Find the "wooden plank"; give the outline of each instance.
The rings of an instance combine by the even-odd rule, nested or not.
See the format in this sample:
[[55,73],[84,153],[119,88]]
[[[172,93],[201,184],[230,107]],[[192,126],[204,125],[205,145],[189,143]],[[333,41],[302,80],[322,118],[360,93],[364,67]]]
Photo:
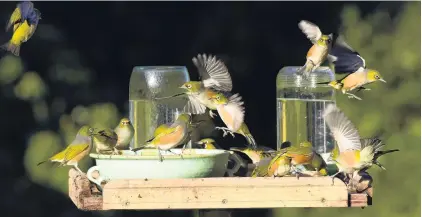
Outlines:
[[103,202],[103,196],[96,196],[92,194],[90,181],[87,179],[86,175],[72,168],[69,171],[69,196],[78,209],[85,210],[102,210]]
[[167,180],[115,180],[111,181],[104,186],[103,197],[103,209],[216,209],[239,208],[265,208],[288,207],[348,207],[348,193],[345,184],[339,180],[335,180],[334,185],[332,185],[332,179],[328,177],[302,177],[298,179],[294,177],[268,178],[232,177],[228,178],[177,179]]

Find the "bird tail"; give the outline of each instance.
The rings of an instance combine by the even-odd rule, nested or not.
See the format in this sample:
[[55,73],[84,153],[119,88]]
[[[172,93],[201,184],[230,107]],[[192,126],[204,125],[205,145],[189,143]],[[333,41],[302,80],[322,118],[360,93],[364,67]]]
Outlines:
[[314,65],[313,65],[311,61],[308,60],[305,64],[305,65],[300,68],[297,72],[297,74],[302,76],[306,79],[308,79],[310,75],[310,74],[312,71]]
[[251,135],[253,134],[248,134],[244,135],[247,140],[249,145],[251,145],[252,150],[253,149],[256,149],[257,147],[256,141],[255,140],[253,136]]
[[1,46],[1,49],[3,49],[10,52],[16,56],[19,56],[20,52],[20,45],[16,45],[9,42]]
[[40,162],[36,165],[38,166],[48,161],[49,160],[45,160]]
[[375,160],[381,156],[386,154],[399,151],[399,149],[392,149],[394,150],[379,151],[376,152],[374,156],[374,158]]

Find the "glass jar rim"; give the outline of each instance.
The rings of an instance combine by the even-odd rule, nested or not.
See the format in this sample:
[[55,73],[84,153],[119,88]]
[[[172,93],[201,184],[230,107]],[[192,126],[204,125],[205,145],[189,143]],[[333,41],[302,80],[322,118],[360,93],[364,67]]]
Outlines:
[[188,68],[185,66],[135,66],[133,69],[133,71],[142,70],[179,70],[177,69],[181,70],[185,70]]

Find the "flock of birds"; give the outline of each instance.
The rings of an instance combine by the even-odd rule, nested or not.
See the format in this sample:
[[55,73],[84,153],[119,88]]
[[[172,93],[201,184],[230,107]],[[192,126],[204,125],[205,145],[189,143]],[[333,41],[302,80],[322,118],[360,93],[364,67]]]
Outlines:
[[[223,131],[223,136],[239,134],[245,137],[248,145],[246,148],[231,148],[231,150],[244,153],[251,159],[255,168],[252,173],[252,177],[279,177],[291,174],[317,176],[328,176],[327,165],[323,158],[314,149],[310,142],[304,141],[299,144],[291,144],[287,141],[282,144],[283,148],[277,151],[264,146],[258,146],[244,121],[245,115],[242,98],[239,94],[232,94],[232,80],[226,65],[214,56],[202,54],[192,59],[200,76],[200,81],[190,81],[180,85],[184,92],[172,96],[150,99],[158,100],[180,96],[184,96],[188,100],[184,109],[184,113],[180,114],[173,123],[164,124],[157,127],[151,140],[147,141],[142,147],[134,149],[129,148],[134,133],[134,129],[128,118],[123,118],[115,129],[96,129],[89,126],[84,126],[80,128],[73,142],[64,150],[56,154],[47,160],[39,163],[38,165],[48,161],[73,166],[82,173],[78,166],[78,162],[89,154],[94,146],[97,153],[110,155],[123,154],[122,150],[131,150],[135,152],[145,148],[158,148],[159,160],[164,160],[161,151],[168,151],[184,144],[183,149],[188,148],[222,149],[212,138],[205,138],[195,143],[186,143],[193,128],[197,127],[199,123],[192,123],[192,115],[204,114],[207,110],[212,119],[217,115],[212,111],[216,111],[226,126],[215,128]],[[346,94],[351,98],[362,100],[350,91],[370,90],[364,86],[376,81],[386,82],[376,70],[367,68],[364,59],[344,41],[343,36],[324,35],[316,24],[303,20],[298,24],[301,30],[313,44],[306,55],[306,63],[296,73],[307,80],[317,68],[327,60],[336,74],[347,74],[342,79],[324,82],[319,84],[325,84]],[[335,147],[331,153],[330,160],[334,162],[338,169],[337,173],[332,176],[333,180],[339,174],[343,174],[346,185],[359,172],[365,171],[374,164],[385,169],[377,160],[382,155],[397,151],[398,149],[383,151],[382,148],[385,144],[378,138],[361,138],[355,126],[336,105],[331,104],[326,107],[323,116],[336,142]],[[6,27],[7,32],[13,25],[13,35],[9,42],[1,47],[19,57],[20,45],[29,40],[34,33],[42,14],[35,8],[32,2],[24,1],[18,3]],[[239,162],[241,167],[248,167],[243,158],[236,154],[231,155],[231,160]]]

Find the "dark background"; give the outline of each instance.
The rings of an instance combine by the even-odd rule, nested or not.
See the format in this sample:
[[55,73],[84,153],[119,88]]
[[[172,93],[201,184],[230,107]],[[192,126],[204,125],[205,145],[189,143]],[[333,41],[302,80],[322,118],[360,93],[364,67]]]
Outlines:
[[[21,58],[24,70],[37,72],[48,88],[43,99],[48,105],[58,98],[66,100],[66,107],[63,112],[70,113],[75,106],[107,102],[114,104],[121,115],[128,115],[128,87],[131,71],[134,66],[152,65],[187,65],[192,81],[198,76],[190,60],[199,53],[215,54],[224,61],[230,70],[233,81],[234,91],[240,93],[245,101],[246,119],[250,130],[259,144],[275,147],[276,136],[275,79],[278,72],[284,66],[298,66],[305,63],[305,55],[311,44],[306,37],[297,27],[298,21],[305,19],[317,24],[324,33],[337,32],[342,24],[341,13],[346,5],[355,5],[361,12],[362,17],[380,10],[386,10],[393,19],[400,11],[405,2],[195,2],[33,2],[43,15],[35,35],[21,47]],[[28,176],[24,158],[30,136],[38,131],[47,130],[58,131],[61,114],[50,113],[48,119],[38,120],[34,117],[31,106],[41,99],[23,100],[13,96],[13,88],[18,82],[14,81],[3,85],[0,104],[2,146],[0,150],[0,167],[3,174],[1,181],[4,190],[0,195],[1,216],[8,217],[18,216],[27,217],[67,217],[103,215],[124,216],[185,216],[189,212],[115,212],[103,213],[78,211],[66,195],[45,184],[38,184]],[[54,79],[52,66],[58,62],[70,68],[85,70],[87,81],[72,84]],[[2,2],[0,8],[0,18],[6,23],[17,2]],[[242,215],[255,216],[264,211],[244,211]],[[1,43],[6,42],[11,34],[3,32],[0,36]],[[420,9],[419,16],[414,22],[420,27]],[[418,76],[419,88],[414,90],[420,92],[420,75]],[[415,7],[421,8],[419,3],[413,3]],[[416,106],[420,111],[420,100]],[[420,36],[413,39],[420,40]],[[420,154],[416,159],[420,160]]]

